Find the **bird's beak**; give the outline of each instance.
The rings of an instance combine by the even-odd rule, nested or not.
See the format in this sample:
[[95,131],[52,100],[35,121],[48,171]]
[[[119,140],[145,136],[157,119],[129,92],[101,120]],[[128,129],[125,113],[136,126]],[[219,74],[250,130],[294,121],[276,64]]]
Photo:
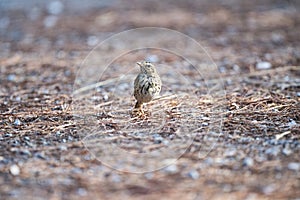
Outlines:
[[137,65],[142,66],[142,63],[141,62],[137,62]]

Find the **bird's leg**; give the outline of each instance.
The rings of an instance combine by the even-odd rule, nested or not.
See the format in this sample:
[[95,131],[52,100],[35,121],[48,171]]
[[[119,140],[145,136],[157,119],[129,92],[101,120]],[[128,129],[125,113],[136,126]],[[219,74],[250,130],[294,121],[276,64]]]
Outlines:
[[144,116],[144,112],[142,108],[142,103],[138,101],[137,102],[135,105],[134,109],[133,110],[133,114],[136,115],[140,116]]
[[140,110],[142,109],[142,103],[138,101],[137,101],[134,108]]

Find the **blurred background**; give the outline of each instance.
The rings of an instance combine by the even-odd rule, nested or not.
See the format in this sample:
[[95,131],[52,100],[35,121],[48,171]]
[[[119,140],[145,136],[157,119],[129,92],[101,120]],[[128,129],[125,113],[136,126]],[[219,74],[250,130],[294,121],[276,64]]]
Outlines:
[[[115,0],[87,0],[83,2],[79,0],[53,0],[49,1],[35,0],[24,1],[20,0],[0,0],[0,57],[5,58],[15,51],[28,52],[40,52],[66,50],[69,55],[79,50],[89,50],[104,39],[118,32],[138,27],[153,26],[164,27],[180,31],[194,38],[207,48],[219,66],[221,72],[232,68],[248,70],[261,61],[270,63],[259,67],[266,68],[272,66],[294,65],[299,64],[299,9],[300,3],[296,0],[266,0],[262,1],[220,0],[203,1],[199,0],[167,0],[163,1],[155,0],[142,1],[138,0],[127,1]],[[66,52],[60,51],[61,55]]]
[[[300,17],[300,0],[294,0],[84,0],[0,0],[0,199],[198,199],[299,199],[300,150],[299,113]],[[143,174],[135,174],[120,172],[105,166],[93,157],[83,144],[80,135],[79,125],[75,121],[70,108],[74,83],[78,69],[85,58],[97,44],[110,36],[125,30],[148,26],[169,28],[179,31],[195,39],[206,49],[217,65],[219,73],[224,80],[225,98],[211,101],[201,89],[201,84],[195,82],[196,90],[190,91],[199,96],[199,109],[204,112],[218,104],[226,109],[221,136],[208,131],[210,116],[209,112],[205,113],[204,121],[199,124],[199,135],[187,151],[175,164],[163,169]],[[109,102],[118,102],[111,93],[111,85],[103,85],[94,96],[82,96],[95,105],[110,105]],[[168,59],[161,60],[154,50],[151,54],[151,59],[182,69],[186,69],[185,74],[193,79],[193,68],[177,56],[167,55]],[[104,112],[96,116],[99,124],[109,130],[118,127],[111,114]],[[141,51],[141,55],[131,54],[123,56],[120,62],[127,59],[128,69],[141,57],[147,53]],[[218,141],[212,151],[203,159],[198,159],[204,144]],[[107,73],[104,79],[122,75],[130,70],[120,69],[121,64],[110,67],[122,73]],[[125,91],[130,98],[130,103],[134,103],[130,85],[119,90]],[[162,143],[162,137],[156,134],[149,141]],[[206,78],[213,85],[221,79]],[[125,111],[130,109],[132,105],[126,105]],[[204,60],[198,57],[199,65]],[[120,135],[124,138],[128,139],[127,135]],[[178,76],[172,78],[177,81]]]

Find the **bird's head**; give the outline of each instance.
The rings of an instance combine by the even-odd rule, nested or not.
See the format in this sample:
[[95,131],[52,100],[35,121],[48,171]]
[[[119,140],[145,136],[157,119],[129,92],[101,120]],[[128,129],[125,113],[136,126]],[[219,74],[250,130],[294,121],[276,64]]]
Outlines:
[[140,68],[141,72],[147,74],[152,75],[150,74],[155,74],[156,72],[155,66],[151,63],[146,61],[141,61],[143,62],[137,62],[137,65],[141,67]]

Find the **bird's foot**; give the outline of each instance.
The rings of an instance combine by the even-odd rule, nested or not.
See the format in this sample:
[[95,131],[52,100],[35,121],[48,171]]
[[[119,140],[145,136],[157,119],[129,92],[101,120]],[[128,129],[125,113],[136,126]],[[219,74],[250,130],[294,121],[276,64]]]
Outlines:
[[148,117],[148,112],[145,112],[141,109],[134,108],[132,111],[132,116],[135,117],[136,117],[144,119]]

